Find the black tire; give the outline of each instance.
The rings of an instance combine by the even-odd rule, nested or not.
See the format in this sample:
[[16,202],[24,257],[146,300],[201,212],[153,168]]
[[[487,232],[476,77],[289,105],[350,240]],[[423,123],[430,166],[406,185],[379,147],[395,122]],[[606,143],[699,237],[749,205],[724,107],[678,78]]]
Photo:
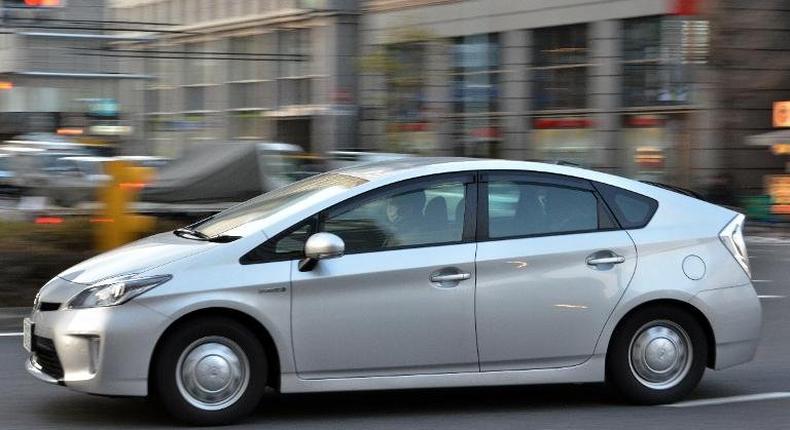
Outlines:
[[[189,321],[177,327],[168,333],[166,338],[162,339],[162,345],[154,361],[152,388],[155,396],[165,409],[172,417],[190,424],[207,426],[228,424],[250,415],[258,406],[264,393],[267,382],[267,358],[262,344],[251,331],[235,320],[223,317],[208,317]],[[192,345],[206,338],[218,340],[229,339],[242,351],[248,361],[249,378],[245,388],[241,388],[235,401],[220,409],[209,410],[195,406],[183,395],[177,379],[179,362],[187,347],[193,351]]]
[[[683,309],[669,306],[657,306],[644,309],[622,321],[614,333],[606,359],[606,381],[628,402],[647,405],[671,403],[682,399],[695,389],[704,374],[707,362],[708,341],[705,332],[695,317]],[[664,387],[652,387],[646,379],[640,379],[630,357],[632,343],[637,335],[656,325],[663,327],[675,325],[674,329],[679,327],[685,333],[691,346],[690,362],[684,375],[680,370],[676,381]]]

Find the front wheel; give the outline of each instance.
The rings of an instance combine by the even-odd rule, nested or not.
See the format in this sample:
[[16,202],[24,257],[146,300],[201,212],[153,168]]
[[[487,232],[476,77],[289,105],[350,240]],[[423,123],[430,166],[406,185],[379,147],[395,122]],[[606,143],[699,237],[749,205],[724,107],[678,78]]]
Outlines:
[[155,362],[153,387],[166,410],[175,418],[197,425],[217,425],[230,423],[248,415],[257,407],[263,395],[266,383],[267,361],[262,345],[252,332],[234,320],[223,318],[208,318],[193,321],[178,327],[167,336]]
[[610,350],[607,355],[607,381],[628,400],[638,404],[658,404],[675,402],[689,394],[698,384],[705,370],[707,359],[707,339],[703,329],[694,317],[682,309],[654,307],[646,309],[624,321],[615,333]]

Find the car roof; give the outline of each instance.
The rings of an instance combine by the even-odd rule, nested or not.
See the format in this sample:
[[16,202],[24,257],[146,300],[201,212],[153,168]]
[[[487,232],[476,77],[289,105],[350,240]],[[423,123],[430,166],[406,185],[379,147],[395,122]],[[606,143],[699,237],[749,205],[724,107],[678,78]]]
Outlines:
[[348,175],[364,179],[370,182],[394,182],[398,180],[435,174],[480,170],[510,170],[539,172],[570,176],[585,179],[608,183],[629,188],[644,188],[648,185],[622,177],[583,168],[572,165],[542,162],[454,157],[414,157],[370,162],[337,169],[334,172]]
[[651,184],[595,170],[591,170],[567,163],[489,159],[454,157],[411,157],[364,163],[337,169],[332,172],[345,174],[363,179],[375,186],[393,183],[412,178],[437,174],[481,170],[504,170],[545,173],[574,177],[607,184],[635,192],[655,198],[666,198],[681,195]]

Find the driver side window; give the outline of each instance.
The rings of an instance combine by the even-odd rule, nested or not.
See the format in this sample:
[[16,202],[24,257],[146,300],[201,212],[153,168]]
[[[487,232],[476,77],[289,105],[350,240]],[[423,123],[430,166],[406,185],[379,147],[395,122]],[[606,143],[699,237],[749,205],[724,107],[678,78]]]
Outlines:
[[371,252],[409,247],[458,243],[462,241],[463,235],[465,204],[465,183],[460,179],[453,179],[427,184],[421,187],[406,189],[401,188],[377,197],[354,204],[327,218],[322,225],[321,231],[337,235],[345,242],[347,254]]

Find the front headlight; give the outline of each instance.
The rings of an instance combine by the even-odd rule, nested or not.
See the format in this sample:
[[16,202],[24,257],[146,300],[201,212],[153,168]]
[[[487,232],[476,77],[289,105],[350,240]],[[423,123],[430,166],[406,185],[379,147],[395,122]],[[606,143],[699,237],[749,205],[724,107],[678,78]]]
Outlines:
[[127,276],[118,277],[100,281],[72,297],[66,304],[66,309],[78,309],[100,307],[114,306],[122,304],[147,291],[170,280],[172,275],[162,275],[146,277],[135,277],[135,275],[125,275]]

